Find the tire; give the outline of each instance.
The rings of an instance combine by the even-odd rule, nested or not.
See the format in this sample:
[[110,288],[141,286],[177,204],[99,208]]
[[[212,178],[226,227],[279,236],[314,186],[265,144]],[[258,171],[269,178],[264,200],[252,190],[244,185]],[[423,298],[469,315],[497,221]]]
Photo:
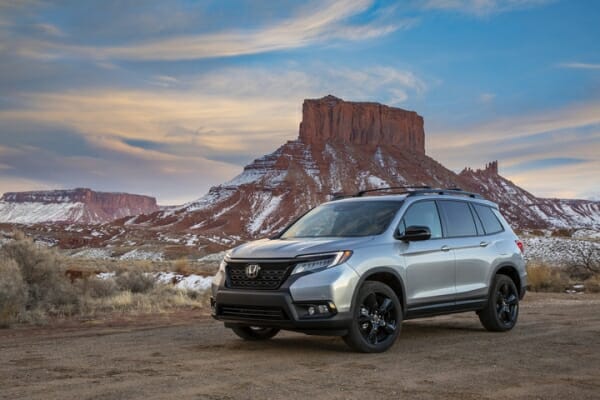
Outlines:
[[234,333],[241,338],[245,340],[251,341],[255,341],[268,340],[277,335],[280,330],[276,328],[255,327],[251,326],[236,326],[231,328]]
[[384,352],[392,346],[400,333],[402,321],[402,306],[395,292],[388,286],[383,283],[374,281],[366,281],[360,289],[356,301],[353,318],[348,334],[343,337],[345,343],[355,351],[366,353],[375,353]]
[[516,325],[519,312],[519,298],[518,291],[513,281],[507,275],[497,274],[494,279],[486,307],[478,313],[479,319],[486,330],[496,332],[502,332],[510,330]]

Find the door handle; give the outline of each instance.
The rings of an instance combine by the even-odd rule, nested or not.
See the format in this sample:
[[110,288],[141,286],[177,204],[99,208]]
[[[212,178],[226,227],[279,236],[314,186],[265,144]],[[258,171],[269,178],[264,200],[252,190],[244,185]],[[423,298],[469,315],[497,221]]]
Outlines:
[[485,241],[481,241],[479,245],[481,246],[479,247],[485,247],[489,245],[489,242]]
[[441,251],[446,252],[452,249],[449,246],[445,245],[441,247]]

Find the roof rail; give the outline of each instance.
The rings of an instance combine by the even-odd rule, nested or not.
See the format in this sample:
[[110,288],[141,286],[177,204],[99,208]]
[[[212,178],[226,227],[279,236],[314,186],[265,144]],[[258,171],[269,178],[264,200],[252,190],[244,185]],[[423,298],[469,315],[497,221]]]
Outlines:
[[430,186],[423,185],[421,186],[402,186],[384,187],[360,191],[353,195],[353,197],[362,197],[364,194],[378,191],[391,190],[405,190],[404,194],[405,193],[411,190],[424,189],[432,189],[432,187]]
[[430,186],[422,185],[424,186],[400,186],[386,187],[364,190],[358,192],[354,194],[343,194],[339,193],[333,194],[332,200],[339,200],[344,198],[357,197],[361,197],[368,193],[389,190],[401,190],[403,191],[397,194],[406,194],[409,196],[424,195],[429,194],[448,195],[465,196],[473,198],[484,198],[480,195],[475,193],[465,191],[457,187],[443,189],[441,188],[433,188]]
[[459,188],[449,188],[445,189],[438,188],[434,189],[424,189],[412,191],[408,193],[408,196],[424,195],[431,194],[445,195],[464,196],[472,198],[476,198],[483,199],[481,195],[476,193],[465,191]]

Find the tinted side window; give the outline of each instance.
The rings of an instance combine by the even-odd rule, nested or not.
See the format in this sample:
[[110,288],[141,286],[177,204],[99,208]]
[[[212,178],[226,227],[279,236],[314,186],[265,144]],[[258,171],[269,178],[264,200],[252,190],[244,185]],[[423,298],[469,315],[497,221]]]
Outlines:
[[467,203],[458,201],[439,201],[439,204],[445,216],[447,236],[449,237],[472,236],[476,236],[477,232],[473,216]]
[[433,201],[421,201],[423,202],[418,202],[411,205],[405,214],[400,225],[400,233],[403,233],[407,226],[425,226],[429,228],[431,232],[431,238],[442,238],[442,232],[440,220],[436,205]]
[[491,208],[485,206],[474,204],[474,207],[483,225],[486,234],[491,234],[500,232],[504,229],[501,224],[498,220]]

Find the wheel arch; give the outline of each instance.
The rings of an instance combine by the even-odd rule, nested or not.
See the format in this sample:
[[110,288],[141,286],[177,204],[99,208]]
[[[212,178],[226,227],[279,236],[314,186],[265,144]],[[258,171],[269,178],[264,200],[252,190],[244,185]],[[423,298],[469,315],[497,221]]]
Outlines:
[[354,312],[359,291],[365,281],[377,281],[388,285],[396,294],[401,303],[403,315],[404,317],[406,314],[406,292],[404,282],[402,278],[398,272],[392,268],[388,267],[379,267],[371,269],[360,277],[359,281],[354,290],[352,301],[351,312],[354,313]]
[[488,287],[492,288],[491,287],[494,277],[499,274],[507,276],[513,281],[519,293],[521,292],[521,278],[517,267],[512,264],[508,263],[504,263],[496,267],[490,279]]

